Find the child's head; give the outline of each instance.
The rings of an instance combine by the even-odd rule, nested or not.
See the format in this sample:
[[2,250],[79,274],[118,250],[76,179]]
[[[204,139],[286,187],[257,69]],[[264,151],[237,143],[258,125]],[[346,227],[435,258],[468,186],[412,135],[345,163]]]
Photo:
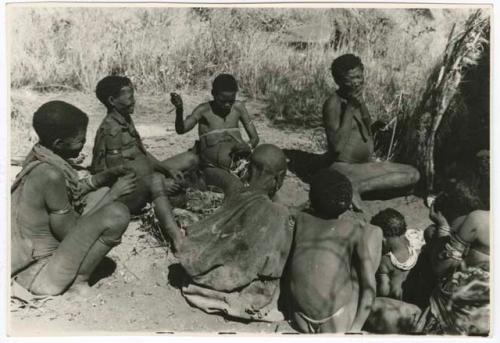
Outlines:
[[106,107],[110,111],[115,110],[121,114],[128,115],[132,114],[134,110],[135,102],[133,84],[129,78],[121,76],[107,76],[98,82],[96,89],[96,96]]
[[39,143],[64,158],[73,158],[78,156],[84,146],[88,121],[88,116],[82,111],[76,107],[68,103],[61,101],[51,101],[44,104],[36,110],[33,116],[33,126],[39,138]]
[[323,169],[316,173],[313,177],[310,186],[309,197],[313,208],[320,216],[327,218],[336,218],[351,206],[353,192],[351,182],[343,175],[335,170]]
[[360,58],[352,54],[345,54],[333,60],[331,67],[331,72],[334,79],[337,84],[340,88],[344,89],[347,93],[352,93],[360,90],[364,83],[364,67],[362,62]]
[[406,222],[404,217],[401,213],[396,210],[392,208],[388,208],[377,213],[371,220],[370,223],[381,228],[382,229],[384,238],[388,238],[401,236],[405,234],[407,229]]
[[221,109],[226,111],[230,111],[235,101],[238,88],[237,81],[232,75],[228,74],[220,74],[214,79],[212,87],[212,96],[213,94],[215,104]]

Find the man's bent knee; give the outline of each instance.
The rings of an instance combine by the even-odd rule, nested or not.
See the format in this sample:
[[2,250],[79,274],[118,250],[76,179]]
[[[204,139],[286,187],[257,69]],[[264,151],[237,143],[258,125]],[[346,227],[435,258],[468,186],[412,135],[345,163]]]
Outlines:
[[193,153],[191,153],[187,156],[186,161],[187,169],[189,170],[195,168],[200,165],[200,161],[199,156]]
[[410,181],[412,184],[416,184],[420,179],[420,175],[419,171],[415,168],[411,166],[409,166],[409,170],[408,172],[410,180]]
[[110,204],[103,208],[103,222],[105,225],[107,230],[111,230],[120,232],[124,232],[128,226],[130,219],[130,212],[127,206],[122,203],[118,202],[114,202]]

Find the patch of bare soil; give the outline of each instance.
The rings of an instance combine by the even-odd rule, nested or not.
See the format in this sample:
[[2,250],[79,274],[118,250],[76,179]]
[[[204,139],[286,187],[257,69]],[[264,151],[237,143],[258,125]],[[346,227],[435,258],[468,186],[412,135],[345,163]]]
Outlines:
[[[132,221],[122,240],[122,244],[113,249],[97,270],[90,294],[84,297],[65,295],[28,306],[15,302],[10,306],[10,335],[49,335],[142,333],[203,332],[274,333],[295,332],[287,323],[244,323],[226,319],[217,315],[209,315],[188,305],[177,286],[179,271],[178,262],[167,248],[159,245],[152,235],[141,228],[139,221]],[[36,139],[29,129],[33,111],[45,101],[57,99],[70,102],[86,111],[90,117],[87,145],[84,151],[87,155],[86,163],[90,162],[91,151],[95,130],[106,113],[93,94],[72,93],[40,95],[26,91],[19,91],[12,94],[15,119],[11,125],[11,148],[12,156],[19,159],[26,154]],[[196,130],[180,137],[174,130],[174,113],[167,97],[138,96],[134,120],[147,148],[161,160],[191,148],[197,137]],[[312,165],[307,158],[317,158],[322,152],[323,131],[271,126],[262,113],[263,104],[257,101],[247,100],[247,107],[254,120],[262,142],[275,144],[284,149],[296,152],[287,155],[297,158],[294,163]],[[427,211],[420,199],[410,196],[383,201],[366,201],[365,215],[367,219],[380,210],[392,206],[405,215],[409,228],[425,228],[428,224]],[[278,195],[285,204],[296,206],[307,201],[309,186],[290,170]],[[201,102],[209,99],[207,94],[183,95],[186,113]],[[12,167],[11,178],[20,169]]]

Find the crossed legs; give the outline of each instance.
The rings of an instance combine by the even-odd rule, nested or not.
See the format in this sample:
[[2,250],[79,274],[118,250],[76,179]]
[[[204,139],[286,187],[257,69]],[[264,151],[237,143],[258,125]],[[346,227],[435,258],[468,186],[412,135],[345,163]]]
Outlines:
[[417,183],[420,177],[418,170],[411,166],[403,164],[388,162],[372,162],[353,164],[342,162],[336,162],[329,167],[345,175],[351,181],[353,188],[353,205],[358,208],[361,208],[361,195],[366,192],[382,190],[402,188]]

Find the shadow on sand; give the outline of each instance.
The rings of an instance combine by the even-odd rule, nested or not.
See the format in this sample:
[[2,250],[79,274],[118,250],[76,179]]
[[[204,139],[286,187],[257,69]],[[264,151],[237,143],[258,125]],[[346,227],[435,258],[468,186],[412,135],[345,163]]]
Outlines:
[[89,285],[92,286],[96,284],[100,280],[110,276],[113,274],[117,267],[117,263],[108,257],[104,257],[104,258],[99,264],[95,270],[92,274],[89,279]]

